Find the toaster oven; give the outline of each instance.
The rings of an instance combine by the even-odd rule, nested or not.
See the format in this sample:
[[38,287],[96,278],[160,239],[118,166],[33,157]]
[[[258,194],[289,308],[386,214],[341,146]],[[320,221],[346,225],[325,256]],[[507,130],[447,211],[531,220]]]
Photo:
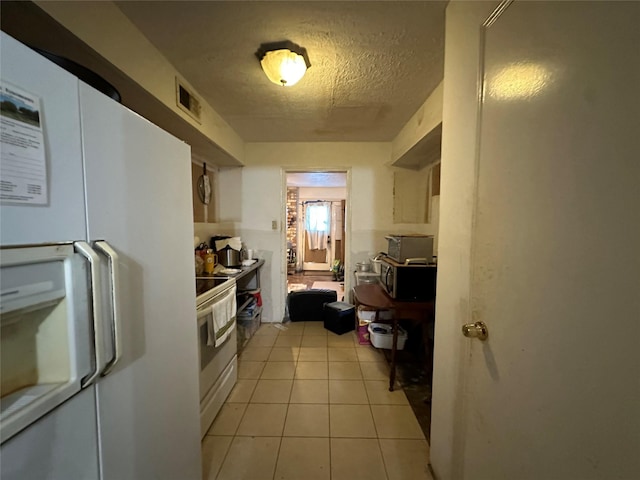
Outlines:
[[415,235],[390,235],[385,237],[388,242],[388,247],[387,256],[399,263],[404,263],[409,259],[413,260],[422,259],[422,263],[426,264],[430,262],[433,256],[433,245],[434,237],[427,235]]

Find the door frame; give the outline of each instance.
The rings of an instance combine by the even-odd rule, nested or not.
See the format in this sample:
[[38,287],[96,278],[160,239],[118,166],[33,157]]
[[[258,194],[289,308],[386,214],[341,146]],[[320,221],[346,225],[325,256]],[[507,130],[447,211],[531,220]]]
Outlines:
[[436,298],[436,310],[430,455],[430,463],[436,478],[463,478],[466,422],[462,421],[465,405],[469,400],[465,396],[467,380],[464,369],[469,355],[470,343],[463,340],[460,326],[471,321],[471,259],[479,157],[477,146],[479,136],[480,102],[477,85],[482,85],[481,60],[482,33],[478,27],[512,2],[496,0],[488,2],[451,2],[446,9],[445,68],[444,72],[445,86],[443,101],[442,163],[449,165],[441,171],[438,253],[438,294]]
[[[281,283],[283,287],[283,291],[287,293],[287,258],[286,251],[287,239],[286,235],[287,209],[287,173],[346,173],[346,190],[345,209],[343,221],[344,227],[344,242],[345,258],[344,260],[345,272],[350,271],[351,259],[351,205],[352,167],[328,167],[291,166],[281,168],[281,242],[282,253],[281,258]],[[352,288],[350,275],[345,275],[344,282],[344,291],[347,292]]]

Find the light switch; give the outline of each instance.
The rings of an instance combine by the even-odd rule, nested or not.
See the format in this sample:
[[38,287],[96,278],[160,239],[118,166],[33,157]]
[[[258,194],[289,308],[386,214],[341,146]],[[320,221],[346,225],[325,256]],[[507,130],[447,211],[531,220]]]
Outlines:
[[272,230],[277,230],[278,226],[277,224],[277,220],[272,220]]

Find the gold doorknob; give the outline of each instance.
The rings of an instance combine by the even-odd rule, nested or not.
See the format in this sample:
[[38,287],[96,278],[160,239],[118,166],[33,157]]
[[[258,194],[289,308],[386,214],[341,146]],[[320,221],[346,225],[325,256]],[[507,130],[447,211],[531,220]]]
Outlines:
[[462,326],[462,332],[465,337],[473,338],[477,338],[482,341],[486,340],[488,337],[488,329],[485,323],[478,320],[478,322],[466,324]]

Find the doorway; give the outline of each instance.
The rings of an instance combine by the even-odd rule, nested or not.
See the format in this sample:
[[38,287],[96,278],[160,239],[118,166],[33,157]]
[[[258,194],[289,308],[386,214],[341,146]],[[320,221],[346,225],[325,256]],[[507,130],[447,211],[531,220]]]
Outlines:
[[347,171],[285,171],[286,193],[285,212],[286,224],[285,247],[287,262],[287,292],[315,288],[324,288],[336,290],[340,300],[344,296],[344,267],[346,259],[347,231],[345,224],[348,194],[347,181]]

